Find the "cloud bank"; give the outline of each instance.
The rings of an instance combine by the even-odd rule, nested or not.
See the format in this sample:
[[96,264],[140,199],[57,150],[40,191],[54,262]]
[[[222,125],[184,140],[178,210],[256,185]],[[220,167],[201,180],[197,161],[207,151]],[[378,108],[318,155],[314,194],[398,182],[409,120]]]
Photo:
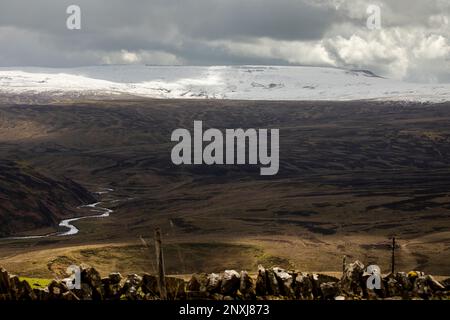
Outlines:
[[[136,0],[132,1],[106,0],[39,0],[3,0],[0,4],[0,66],[47,66],[62,67],[105,64],[200,65],[222,65],[255,64],[330,66],[358,69],[368,69],[385,77],[420,82],[450,82],[450,0],[384,0],[380,1],[360,0],[245,0]],[[66,8],[73,3],[81,7],[81,30],[67,30],[66,25]],[[381,10],[381,30],[372,30],[366,27],[368,5],[378,5]]]

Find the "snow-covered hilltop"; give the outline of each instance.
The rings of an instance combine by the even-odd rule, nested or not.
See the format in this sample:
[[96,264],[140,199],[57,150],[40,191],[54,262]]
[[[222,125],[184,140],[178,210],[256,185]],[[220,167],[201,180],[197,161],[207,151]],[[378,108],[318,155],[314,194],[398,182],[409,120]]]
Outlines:
[[308,67],[266,66],[228,66],[206,67],[174,66],[136,66],[104,66],[73,68],[0,68],[0,94],[35,94],[53,96],[94,96],[127,95],[155,98],[199,98],[222,99],[267,100],[350,100],[369,99],[442,102],[440,101],[450,101],[450,84],[424,84],[408,83],[381,78],[367,71],[354,71],[331,68]]

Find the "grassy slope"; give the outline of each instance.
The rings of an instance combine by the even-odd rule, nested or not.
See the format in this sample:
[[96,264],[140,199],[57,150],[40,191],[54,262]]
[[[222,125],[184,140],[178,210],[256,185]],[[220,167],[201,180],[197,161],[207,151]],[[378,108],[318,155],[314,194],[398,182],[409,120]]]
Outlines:
[[[35,241],[0,243],[0,262],[20,271],[48,276],[47,264],[64,256],[91,261],[104,271],[151,271],[151,258],[138,248],[140,235],[150,240],[156,225],[163,227],[165,244],[181,246],[181,258],[168,249],[168,267],[178,274],[198,270],[219,271],[226,267],[251,269],[260,261],[316,271],[340,270],[343,255],[369,263],[379,263],[384,271],[389,268],[389,237],[395,234],[399,238],[398,261],[401,270],[421,269],[434,274],[449,274],[450,177],[450,111],[448,104],[429,106],[366,102],[338,103],[272,102],[146,101],[91,102],[50,106],[22,106],[18,108],[0,108],[4,122],[0,127],[2,141],[1,156],[7,159],[24,159],[39,169],[63,174],[82,182],[93,190],[107,185],[117,190],[109,196],[115,212],[109,219],[79,222],[81,235],[71,238],[53,238]],[[259,178],[257,169],[249,167],[176,167],[170,164],[170,133],[175,127],[191,128],[193,119],[203,119],[207,126],[221,128],[246,127],[278,127],[281,133],[281,169],[278,176],[268,179]],[[229,249],[207,247],[212,243],[226,244]],[[191,247],[192,243],[206,244],[205,248]],[[127,246],[115,252],[110,246]],[[34,135],[27,135],[27,127]]]

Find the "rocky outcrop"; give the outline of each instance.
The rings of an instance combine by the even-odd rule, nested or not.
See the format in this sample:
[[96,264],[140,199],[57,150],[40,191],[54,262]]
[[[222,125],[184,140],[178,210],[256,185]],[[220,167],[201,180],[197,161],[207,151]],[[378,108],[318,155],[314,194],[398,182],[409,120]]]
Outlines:
[[247,300],[251,300],[256,297],[255,285],[253,280],[247,271],[241,271],[240,278],[240,284],[239,291],[242,295],[243,299]]
[[233,270],[227,270],[223,273],[221,281],[221,293],[225,296],[232,296],[236,294],[240,287],[240,275],[237,271]]
[[364,265],[360,261],[356,261],[353,263],[347,264],[344,269],[342,277],[340,281],[340,287],[342,288],[343,292],[347,294],[347,295],[362,296],[364,292],[366,285],[363,278],[364,270]]
[[0,300],[36,300],[38,296],[34,292],[29,284],[25,281],[20,281],[17,276],[9,275],[7,271],[2,268],[0,270]]
[[102,281],[102,285],[104,289],[104,294],[106,297],[110,297],[110,299],[115,300],[120,298],[122,291],[121,280],[122,282],[122,275],[119,273],[111,273],[107,278],[103,278]]
[[313,276],[306,273],[301,273],[297,275],[295,284],[295,295],[298,299],[305,300],[312,300],[316,297],[314,295],[315,289],[313,281],[314,281]]
[[338,282],[328,282],[320,284],[320,289],[322,298],[326,300],[331,300],[340,295],[341,289]]
[[[189,281],[174,277],[165,277],[167,295],[167,299],[172,300],[206,299],[215,300],[267,300],[271,299],[326,300],[392,299],[450,299],[449,279],[439,282],[432,276],[416,271],[406,273],[400,272],[388,275],[381,279],[381,289],[367,289],[367,276],[364,272],[364,266],[361,262],[357,261],[345,266],[342,278],[338,279],[328,275],[290,271],[280,268],[266,268],[259,266],[256,274],[252,275],[246,271],[227,270],[222,273],[204,273],[192,275]],[[0,269],[0,300],[154,300],[160,299],[158,279],[155,275],[145,274],[141,275],[131,274],[124,277],[119,273],[111,273],[107,278],[101,278],[99,273],[92,267],[82,265],[80,269],[81,273],[81,287],[77,289],[69,289],[65,281],[54,280],[44,289],[34,289],[25,281],[21,281],[19,277],[9,274],[5,269]]]

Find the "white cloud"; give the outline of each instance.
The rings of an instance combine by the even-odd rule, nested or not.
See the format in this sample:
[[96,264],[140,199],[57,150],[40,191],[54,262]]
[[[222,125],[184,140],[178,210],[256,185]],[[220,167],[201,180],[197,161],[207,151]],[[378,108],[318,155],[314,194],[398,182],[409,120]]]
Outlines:
[[355,34],[347,38],[338,36],[327,41],[328,49],[335,53],[335,57],[339,64],[343,66],[350,66],[358,68],[373,69],[378,69],[374,72],[380,73],[386,76],[401,79],[407,74],[410,60],[406,46],[400,44],[401,38],[401,31],[397,30],[389,31],[381,30],[383,31],[367,34]]
[[428,22],[430,27],[434,29],[440,29],[449,28],[449,17],[441,14],[437,15],[433,15],[429,17]]
[[421,59],[442,59],[450,57],[450,45],[447,39],[442,36],[438,35],[431,35],[421,39],[420,43],[414,48],[413,53],[414,57]]
[[233,55],[243,55],[258,58],[273,59],[277,59],[285,61],[291,64],[318,65],[329,66],[335,66],[335,62],[330,57],[323,44],[319,41],[318,42],[308,41],[303,42],[299,41],[280,41],[267,38],[263,38],[248,42],[224,41],[214,41],[208,44],[212,47],[222,49]]
[[[348,37],[338,36],[330,38],[326,42],[328,51],[334,55],[337,65],[369,69],[387,77],[398,79],[417,81],[448,81],[447,77],[450,73],[450,43],[447,36],[432,34],[421,28],[386,28],[376,32],[364,32],[360,31]],[[432,67],[434,65],[439,66],[438,68]]]
[[144,50],[136,51],[121,50],[116,52],[100,52],[96,54],[101,56],[101,60],[103,64],[140,64],[163,65],[178,65],[183,64],[183,61],[173,54],[161,51],[146,51]]
[[[213,48],[223,50],[232,55],[285,61],[290,64],[325,66],[332,66],[372,70],[376,73],[391,78],[418,81],[446,81],[446,75],[450,74],[450,67],[449,63],[450,51],[449,39],[442,35],[431,34],[420,28],[411,29],[403,28],[385,28],[378,31],[366,31],[362,29],[355,32],[349,36],[331,35],[321,40],[315,41],[281,41],[265,38],[248,41],[213,41],[208,44]],[[433,67],[432,64],[438,64],[438,68]]]

